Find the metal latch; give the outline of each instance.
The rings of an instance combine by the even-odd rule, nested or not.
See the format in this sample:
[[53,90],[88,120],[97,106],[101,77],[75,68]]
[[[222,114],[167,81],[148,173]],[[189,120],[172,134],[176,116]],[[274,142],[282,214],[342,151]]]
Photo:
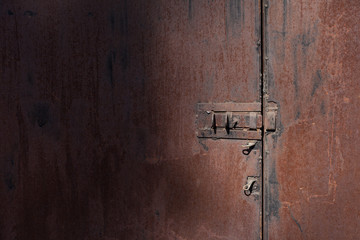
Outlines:
[[245,149],[242,150],[242,152],[244,155],[249,155],[252,150],[255,146],[257,142],[256,140],[251,140],[246,144],[241,146]]
[[261,130],[262,126],[261,103],[234,103],[230,102],[228,103],[199,103],[197,106],[197,136],[200,138],[229,139],[240,139],[261,140],[262,136]]
[[247,177],[247,181],[246,183],[243,187],[244,193],[246,196],[250,196],[253,193],[258,193],[259,191],[259,186],[257,182],[259,178],[258,176],[249,176]]

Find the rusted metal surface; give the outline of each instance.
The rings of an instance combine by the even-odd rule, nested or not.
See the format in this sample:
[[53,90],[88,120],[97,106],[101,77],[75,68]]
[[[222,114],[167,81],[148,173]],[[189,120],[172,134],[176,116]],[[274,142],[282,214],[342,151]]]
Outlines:
[[319,0],[283,1],[269,0],[266,12],[266,51],[267,57],[265,90],[270,100],[277,102],[279,107],[279,118],[277,122],[277,132],[266,135],[265,144],[265,231],[267,239],[359,239],[360,219],[360,174],[359,148],[360,140],[360,117],[359,113],[360,99],[359,69],[360,43],[359,36],[360,2],[353,0],[339,1]]
[[256,140],[260,140],[262,139],[262,135],[261,130],[250,131],[246,130],[236,130],[238,129],[228,131],[224,129],[220,129],[215,131],[211,129],[201,129],[197,130],[197,136],[200,138],[224,139],[231,139]]
[[196,133],[196,104],[200,102],[260,102],[260,18],[259,1],[170,1],[110,1],[16,1],[4,0],[0,5],[1,56],[0,61],[1,86],[0,111],[0,156],[2,165],[0,175],[0,239],[181,239],[256,239],[260,237],[261,219],[261,194],[245,196],[243,188],[248,176],[261,176],[261,141],[247,156],[243,155],[241,146],[248,143],[242,140],[198,140]]
[[261,112],[261,104],[260,102],[248,103],[250,102],[242,103],[235,103],[229,102],[227,103],[200,103],[197,105],[199,111],[206,111],[227,112]]

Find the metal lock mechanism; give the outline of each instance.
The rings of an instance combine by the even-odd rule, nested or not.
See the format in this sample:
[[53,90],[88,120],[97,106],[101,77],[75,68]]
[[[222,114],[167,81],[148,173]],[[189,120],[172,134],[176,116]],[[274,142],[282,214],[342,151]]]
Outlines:
[[261,140],[262,136],[262,124],[261,103],[238,103],[228,102],[226,103],[199,103],[197,106],[197,137],[200,138],[225,139],[236,139],[257,140]]
[[250,141],[246,144],[241,146],[245,149],[242,150],[242,152],[244,155],[249,155],[252,150],[255,146],[257,142],[255,141]]
[[[226,103],[197,103],[197,137],[200,138],[223,139],[234,139],[257,140],[262,140],[262,132],[264,131],[267,133],[276,131],[276,121],[278,109],[276,102],[269,102],[265,103],[264,116],[262,114],[262,106],[260,102],[246,103],[240,103],[228,102]],[[248,147],[250,150],[255,144],[251,140]]]
[[259,177],[257,176],[249,176],[247,177],[247,181],[246,183],[243,187],[244,193],[246,196],[250,196],[253,193],[257,193],[259,192],[259,188],[258,181]]

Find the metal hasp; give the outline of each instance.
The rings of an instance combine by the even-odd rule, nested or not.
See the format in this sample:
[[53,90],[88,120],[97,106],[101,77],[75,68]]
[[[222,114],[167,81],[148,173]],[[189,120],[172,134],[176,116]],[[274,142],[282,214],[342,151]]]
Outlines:
[[199,103],[197,106],[197,136],[200,138],[227,139],[239,139],[262,140],[262,134],[261,130],[262,126],[261,103],[234,103],[231,102],[227,103]]
[[276,129],[276,121],[278,109],[276,102],[267,102],[266,104],[264,116],[264,124],[263,121],[261,111],[261,103],[234,103],[231,102],[227,103],[197,103],[197,136],[200,138],[227,139],[235,139],[258,140],[262,139],[262,131],[263,126],[266,132],[274,132]]

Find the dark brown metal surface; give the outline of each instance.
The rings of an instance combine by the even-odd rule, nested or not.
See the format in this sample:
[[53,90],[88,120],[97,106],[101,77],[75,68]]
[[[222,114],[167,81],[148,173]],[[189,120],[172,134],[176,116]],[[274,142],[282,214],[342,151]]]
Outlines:
[[[168,1],[125,0],[81,1],[33,1],[5,0],[0,3],[1,56],[0,61],[1,93],[0,104],[0,156],[1,162],[0,181],[0,239],[55,239],[106,239],[256,239],[260,237],[261,221],[261,195],[245,196],[242,189],[249,176],[260,176],[261,142],[246,157],[241,153],[241,146],[247,141],[221,140],[198,140],[195,133],[196,104],[200,102],[260,102],[260,1],[231,0],[227,1]],[[350,141],[333,135],[333,152]],[[325,102],[324,109],[331,106],[332,102]],[[343,159],[352,159],[344,152]],[[347,95],[352,102],[357,100]]]
[[356,0],[333,1],[325,0],[278,1],[270,0],[266,9],[265,26],[267,43],[266,48],[267,61],[265,90],[270,100],[277,102],[279,107],[279,119],[276,132],[267,135],[265,143],[265,237],[271,239],[359,239],[360,219],[360,174],[360,147],[360,86],[359,82],[360,70],[359,63],[360,47],[360,2]]

